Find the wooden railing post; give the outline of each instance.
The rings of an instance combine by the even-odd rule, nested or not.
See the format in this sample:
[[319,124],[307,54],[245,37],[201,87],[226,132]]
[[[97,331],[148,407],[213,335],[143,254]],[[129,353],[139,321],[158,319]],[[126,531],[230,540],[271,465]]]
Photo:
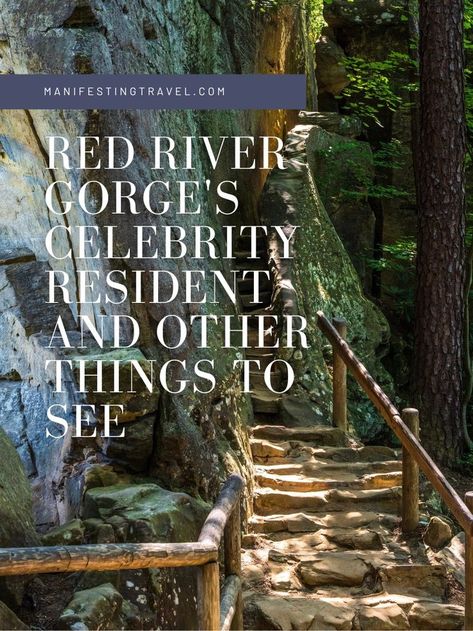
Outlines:
[[[337,352],[335,346],[332,346],[333,350],[333,425],[345,431],[348,429],[347,418],[347,367],[341,356]],[[341,318],[334,318],[332,322],[334,327],[342,338],[346,340],[347,332],[347,324],[345,320]]]
[[218,562],[211,562],[202,566],[199,573],[198,586],[198,598],[199,628],[202,631],[218,631],[220,627],[220,601],[219,568]]
[[[402,522],[401,524],[403,533],[410,533],[416,530],[419,524],[419,468],[416,461],[410,454],[407,449],[403,446],[402,459]],[[407,426],[417,439],[419,436],[419,415],[418,410],[411,408],[407,408],[402,411],[402,419]]]
[[[467,631],[473,631],[473,536],[470,528],[470,532],[465,532],[465,620],[464,629]],[[465,496],[465,502],[468,508],[473,512],[473,492],[468,492]]]
[[[224,534],[224,552],[225,574],[226,577],[233,575],[241,578],[241,524],[240,501],[235,506],[226,526]],[[232,624],[230,629],[241,631],[243,628],[243,608],[241,590],[240,590],[235,607],[235,611]]]

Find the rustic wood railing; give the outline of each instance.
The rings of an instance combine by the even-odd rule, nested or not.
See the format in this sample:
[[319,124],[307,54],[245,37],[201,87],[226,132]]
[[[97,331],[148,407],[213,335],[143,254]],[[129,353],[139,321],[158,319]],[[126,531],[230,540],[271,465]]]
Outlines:
[[[244,483],[242,477],[233,473],[224,484],[213,508],[206,519],[197,542],[183,543],[135,543],[13,548],[0,548],[0,575],[19,575],[60,572],[121,570],[200,566],[198,585],[198,606],[199,628],[206,631],[227,631],[231,629],[243,629],[243,618],[240,574],[241,570],[241,536],[240,499]],[[224,543],[224,570],[225,580],[220,594],[220,576],[219,553],[223,537]]]
[[411,408],[403,410],[402,416],[379,385],[375,381],[353,351],[345,339],[347,328],[345,321],[338,318],[330,322],[320,310],[318,314],[318,326],[331,343],[333,351],[333,425],[347,431],[347,399],[346,366],[350,369],[353,376],[401,442],[403,450],[402,513],[402,528],[404,532],[412,532],[417,528],[419,521],[419,468],[439,494],[465,532],[465,629],[473,631],[473,492],[466,493],[465,502],[450,484],[436,464],[422,446],[419,440],[419,415],[417,410]]

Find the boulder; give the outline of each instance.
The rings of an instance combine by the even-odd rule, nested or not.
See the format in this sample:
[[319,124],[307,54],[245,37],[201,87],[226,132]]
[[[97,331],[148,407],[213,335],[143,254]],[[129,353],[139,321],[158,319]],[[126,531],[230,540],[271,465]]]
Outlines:
[[303,425],[321,425],[324,421],[322,414],[315,404],[303,398],[289,395],[281,398],[279,417],[286,427],[299,427]]
[[192,541],[195,537],[208,512],[208,506],[184,493],[175,493],[168,491],[153,483],[143,484],[117,484],[113,486],[96,487],[86,492],[84,503],[84,519],[98,518],[115,526],[119,518],[129,525],[129,541],[148,542],[171,541]]
[[325,92],[337,97],[350,82],[344,62],[345,58],[345,54],[342,48],[324,32],[316,44],[316,76],[320,94]]
[[363,129],[361,120],[357,116],[340,114],[336,112],[323,112],[301,111],[298,117],[300,123],[304,125],[316,125],[329,132],[346,137],[354,138],[362,134]]
[[[0,430],[0,461],[2,465],[0,469],[0,547],[20,547],[34,545],[38,545],[39,541],[35,531],[32,510],[32,498],[31,489],[18,455],[13,445],[1,427]],[[27,580],[20,576],[0,577],[0,589],[2,593],[2,600],[9,606],[16,607],[22,602],[25,584]]]
[[425,544],[435,549],[443,548],[452,538],[453,533],[450,524],[445,520],[437,516],[433,516],[430,521],[423,535],[423,539]]
[[118,592],[112,584],[106,583],[93,588],[76,592],[71,601],[61,615],[59,619],[60,628],[78,631],[83,631],[99,629],[103,630],[126,629],[141,629],[140,620],[137,609]]
[[46,546],[55,546],[81,544],[83,542],[85,530],[83,522],[79,519],[74,519],[60,526],[54,528],[42,536],[42,544]]
[[[97,486],[85,492],[84,515],[94,541],[104,536],[105,531],[117,541],[140,542],[187,542],[196,541],[202,524],[209,511],[209,507],[201,501],[193,499],[187,494],[170,492],[153,483],[117,483],[112,486]],[[130,582],[134,587],[129,589],[128,599],[142,611],[142,601],[145,594],[156,599],[155,609],[158,613],[158,624],[164,628],[169,628],[170,620],[174,621],[176,628],[194,628],[196,617],[196,572],[192,567],[175,570],[151,570],[139,572],[121,572],[120,593],[125,594]]]

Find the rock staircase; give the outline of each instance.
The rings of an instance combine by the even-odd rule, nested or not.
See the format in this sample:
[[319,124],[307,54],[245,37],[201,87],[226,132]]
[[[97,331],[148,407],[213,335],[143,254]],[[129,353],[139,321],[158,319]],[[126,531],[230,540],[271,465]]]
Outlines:
[[[247,357],[261,360],[261,370],[251,373],[252,398],[256,425],[252,429],[251,445],[255,467],[254,513],[243,541],[243,576],[245,629],[315,630],[462,629],[465,609],[461,605],[462,594],[444,566],[439,563],[418,532],[406,538],[400,529],[401,469],[400,452],[384,446],[365,446],[352,436],[327,425],[314,425],[311,418],[301,418],[299,428],[284,414],[280,397],[265,389],[262,371],[275,357],[271,348],[257,348],[256,343],[246,351]],[[299,120],[350,137],[358,136],[359,131],[350,120],[333,113],[302,112]],[[259,305],[253,304],[253,286],[251,281],[240,279],[239,286],[243,314],[266,315],[271,303],[272,289],[270,280],[264,287]],[[258,241],[258,259],[250,259],[250,240],[244,237],[238,241],[238,269],[269,269],[266,239],[262,234]],[[268,326],[266,341],[269,347],[277,334]]]
[[406,540],[400,532],[399,507],[401,492],[401,464],[398,452],[387,447],[365,446],[338,429],[325,426],[290,427],[270,424],[253,427],[251,443],[256,470],[257,489],[254,494],[254,515],[250,523],[250,533],[244,537],[244,574],[245,629],[462,629],[464,608],[450,601],[450,579],[445,566],[438,564],[417,535]]
[[[264,382],[264,370],[275,358],[274,350],[270,347],[275,343],[276,333],[269,318],[265,331],[264,342],[267,348],[258,347],[257,319],[249,319],[249,341],[250,347],[246,351],[246,358],[260,361],[260,370],[254,369],[250,375],[250,382],[252,390],[252,402],[255,415],[273,415],[279,413],[279,403],[280,397],[267,389]],[[244,315],[257,316],[266,315],[271,304],[272,290],[271,278],[261,280],[260,286],[259,303],[254,302],[254,288],[252,279],[244,279],[240,276],[238,283],[241,306],[241,311]],[[236,256],[236,269],[242,273],[245,270],[258,270],[270,272],[267,247],[266,236],[262,233],[258,236],[256,258],[251,258],[251,242],[249,237],[241,236],[238,241]],[[272,378],[272,383],[275,388],[279,387],[280,376],[273,373]]]

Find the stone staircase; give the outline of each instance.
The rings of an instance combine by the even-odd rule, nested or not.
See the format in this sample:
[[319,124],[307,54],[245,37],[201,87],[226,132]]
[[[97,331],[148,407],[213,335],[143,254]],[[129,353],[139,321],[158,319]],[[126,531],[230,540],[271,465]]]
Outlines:
[[245,629],[378,629],[461,629],[463,624],[463,607],[452,602],[449,576],[445,567],[437,563],[418,535],[407,539],[400,532],[399,507],[401,495],[401,464],[398,452],[387,447],[364,446],[352,437],[337,429],[325,426],[289,427],[266,424],[253,427],[251,443],[256,470],[257,489],[254,494],[254,514],[244,541],[243,569],[245,613]]
[[[275,358],[274,350],[270,348],[275,343],[276,333],[269,318],[265,329],[264,343],[269,348],[262,348],[257,346],[258,333],[257,328],[257,319],[249,319],[249,339],[250,347],[246,351],[246,358],[260,361],[260,369],[251,371],[250,382],[252,390],[252,402],[255,415],[273,415],[279,413],[279,403],[280,397],[267,389],[264,382],[264,370]],[[272,290],[272,283],[270,278],[266,281],[262,280],[259,294],[260,302],[254,304],[254,288],[252,280],[240,278],[238,283],[242,314],[252,316],[266,315],[271,304]],[[237,244],[236,261],[236,269],[240,271],[247,270],[252,270],[270,271],[269,264],[266,236],[262,233],[258,236],[256,258],[251,258],[251,242],[249,238],[244,236],[240,237]],[[273,387],[278,388],[280,379],[277,374],[272,376]]]

